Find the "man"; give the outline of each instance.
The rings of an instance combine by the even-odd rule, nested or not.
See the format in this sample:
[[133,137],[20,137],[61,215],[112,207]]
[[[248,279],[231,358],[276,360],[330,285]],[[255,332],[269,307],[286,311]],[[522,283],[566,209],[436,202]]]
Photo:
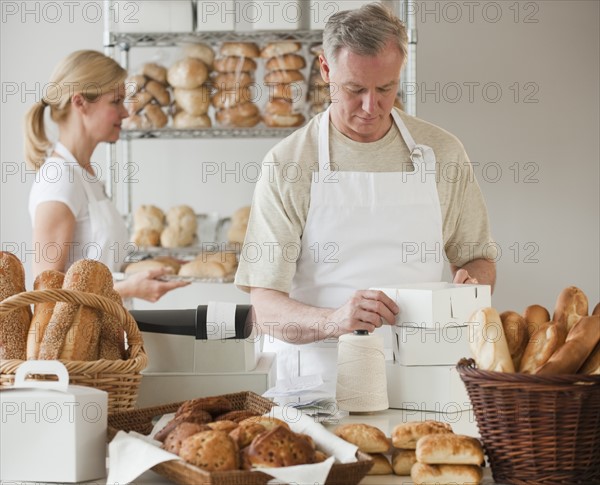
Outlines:
[[[325,27],[323,39],[324,54],[320,56],[321,76],[330,84],[332,103],[330,109],[275,146],[265,157],[262,176],[256,186],[246,240],[236,279],[237,286],[250,291],[259,326],[266,337],[265,350],[278,351],[278,378],[321,373],[326,381],[335,379],[337,336],[357,330],[372,332],[383,325],[393,324],[399,308],[385,293],[367,288],[440,281],[445,260],[450,261],[455,283],[495,284],[495,266],[486,208],[468,158],[461,143],[448,132],[393,108],[407,51],[407,34],[402,22],[381,4],[369,4],[359,9],[334,14]],[[389,326],[385,338],[392,338]]]

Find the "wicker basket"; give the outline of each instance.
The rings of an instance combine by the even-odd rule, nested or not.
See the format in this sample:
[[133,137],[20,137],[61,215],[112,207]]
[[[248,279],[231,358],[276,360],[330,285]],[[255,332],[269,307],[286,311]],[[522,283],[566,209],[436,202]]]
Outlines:
[[[169,461],[154,466],[152,470],[174,482],[183,485],[265,485],[274,478],[267,474],[257,471],[245,471],[239,470],[223,472],[207,472],[197,467],[182,461]],[[108,417],[109,433],[110,440],[119,430],[128,431],[134,431],[144,434],[149,434],[152,429],[152,419],[161,415],[175,412],[182,403],[178,402],[171,404],[129,411],[112,415]],[[370,469],[373,463],[369,456],[359,451],[357,462],[344,464],[334,464],[329,473],[325,485],[353,485],[358,484]],[[274,403],[254,393],[248,391],[224,395],[232,404],[233,409],[247,409],[264,415],[273,407]]]
[[587,485],[600,484],[600,376],[580,375],[566,375],[546,377],[516,373],[506,373],[477,370],[473,359],[463,359],[457,364],[457,369],[467,389],[495,481],[518,485],[548,485],[552,484]]
[[[86,305],[109,313],[124,322],[124,329],[127,335],[129,357],[127,360],[61,361],[68,370],[70,384],[94,387],[108,392],[108,414],[134,409],[142,376],[140,372],[147,366],[148,359],[144,349],[141,334],[134,319],[125,308],[111,300],[95,294],[69,290],[57,289],[26,292],[15,295],[0,303],[0,315],[7,313],[17,308],[28,305],[45,302],[65,302]],[[0,365],[0,388],[12,386],[17,368],[22,364],[23,360],[1,360]]]

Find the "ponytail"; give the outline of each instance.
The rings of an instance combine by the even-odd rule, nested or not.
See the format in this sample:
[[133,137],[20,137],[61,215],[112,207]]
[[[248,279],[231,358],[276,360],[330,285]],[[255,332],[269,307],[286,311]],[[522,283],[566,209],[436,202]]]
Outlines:
[[46,102],[43,100],[32,106],[26,115],[25,120],[25,159],[28,165],[38,171],[45,160],[48,151],[52,146],[46,134],[44,118],[45,107],[47,106]]

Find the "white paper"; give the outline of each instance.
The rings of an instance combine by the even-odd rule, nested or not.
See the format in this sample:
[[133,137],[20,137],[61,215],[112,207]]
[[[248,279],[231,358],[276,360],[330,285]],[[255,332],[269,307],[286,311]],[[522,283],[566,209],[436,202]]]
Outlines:
[[271,388],[264,393],[263,396],[268,397],[284,396],[301,393],[307,391],[315,389],[323,384],[322,376],[319,373],[318,375],[298,376],[285,379],[278,379],[275,387]]
[[236,332],[235,325],[236,304],[228,302],[219,302],[209,301],[207,308],[207,315],[206,319],[207,331],[207,340],[220,340],[235,337]]

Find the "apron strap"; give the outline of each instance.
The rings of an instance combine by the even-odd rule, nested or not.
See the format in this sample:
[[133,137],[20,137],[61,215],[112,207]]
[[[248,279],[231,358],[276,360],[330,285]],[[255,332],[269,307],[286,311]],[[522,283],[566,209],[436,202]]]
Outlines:
[[408,148],[409,152],[413,152],[416,146],[416,144],[408,129],[399,114],[394,108],[391,113],[394,120],[399,130],[404,141]]
[[56,142],[54,149],[54,151],[67,161],[75,165],[74,172],[77,172],[82,181],[82,184],[88,200],[88,203],[97,202],[97,199],[88,183],[83,174],[83,169],[74,157],[66,147],[59,142]]

